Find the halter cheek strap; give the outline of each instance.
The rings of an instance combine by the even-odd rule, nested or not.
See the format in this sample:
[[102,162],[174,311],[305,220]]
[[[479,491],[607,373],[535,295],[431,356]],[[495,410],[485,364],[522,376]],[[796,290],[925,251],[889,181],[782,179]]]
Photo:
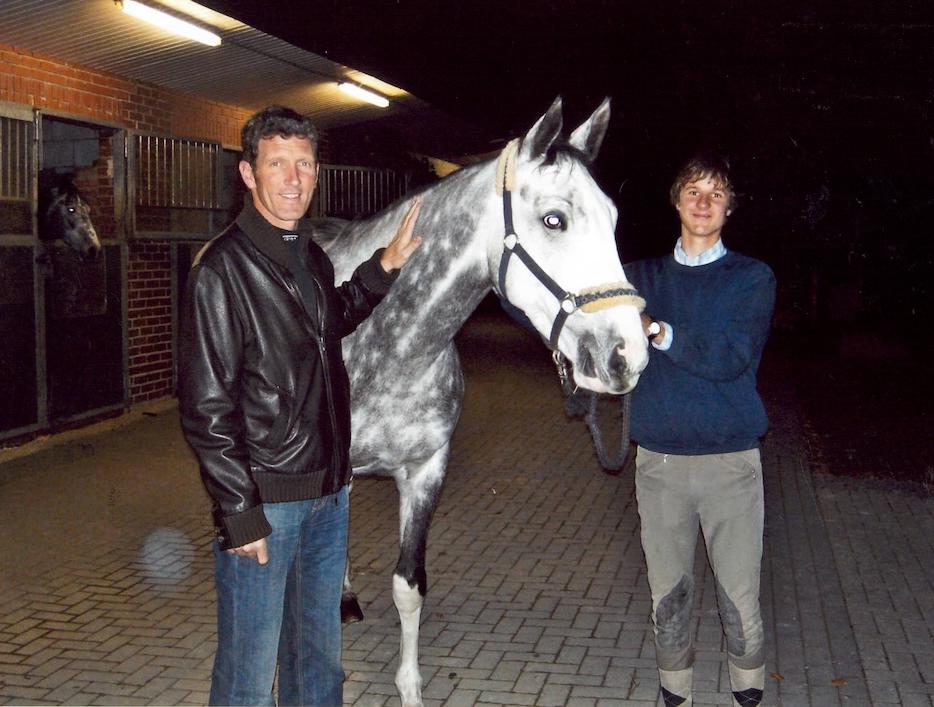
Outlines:
[[506,145],[497,162],[496,181],[497,193],[503,196],[504,230],[503,251],[498,270],[498,283],[501,296],[509,302],[506,291],[506,276],[511,256],[515,254],[529,270],[556,298],[560,304],[549,338],[550,347],[556,351],[560,333],[567,318],[579,309],[587,313],[622,305],[634,305],[641,313],[645,307],[645,301],[630,283],[623,281],[584,289],[580,294],[575,294],[560,287],[538,264],[520,243],[514,226],[511,195],[515,185],[515,162],[520,140],[515,138]]

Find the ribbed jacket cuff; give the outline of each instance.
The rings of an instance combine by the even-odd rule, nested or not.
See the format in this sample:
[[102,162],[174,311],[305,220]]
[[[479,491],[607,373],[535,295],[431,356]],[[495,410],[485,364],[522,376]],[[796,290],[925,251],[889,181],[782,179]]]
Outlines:
[[380,263],[381,256],[385,248],[379,248],[370,259],[361,264],[358,268],[358,273],[365,285],[370,291],[380,295],[385,295],[399,275],[400,271],[399,268],[388,273],[385,271]]
[[319,498],[335,492],[339,488],[333,488],[334,484],[333,475],[329,473],[327,469],[321,469],[311,473],[299,474],[253,471],[253,478],[260,491],[260,495],[265,503],[278,503]]
[[221,528],[218,537],[218,541],[222,550],[240,547],[248,543],[264,538],[271,533],[272,529],[266,518],[262,504],[237,514],[220,517]]

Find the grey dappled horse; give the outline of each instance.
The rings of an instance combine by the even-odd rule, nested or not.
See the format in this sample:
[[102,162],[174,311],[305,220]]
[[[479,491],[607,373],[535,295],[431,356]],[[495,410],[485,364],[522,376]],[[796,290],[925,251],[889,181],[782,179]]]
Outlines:
[[37,215],[39,236],[43,242],[50,244],[60,239],[83,259],[96,259],[101,249],[100,240],[90,217],[90,209],[88,204],[80,194],[72,175],[43,172],[39,180],[39,194]]
[[[401,620],[400,662],[395,679],[404,706],[422,705],[418,650],[420,612],[427,585],[425,562],[428,527],[442,487],[452,434],[461,410],[464,381],[453,337],[490,289],[523,311],[542,336],[572,362],[575,384],[599,392],[624,393],[633,388],[647,362],[647,342],[639,319],[641,300],[626,280],[615,243],[616,207],[593,180],[589,166],[600,146],[610,117],[608,100],[565,141],[560,138],[562,119],[560,97],[522,140],[511,143],[499,158],[461,170],[420,193],[423,205],[414,231],[425,238],[382,303],[344,344],[344,356],[350,376],[352,396],[352,462],[354,475],[388,475],[394,477],[400,497],[400,552],[393,578],[393,598]],[[369,220],[342,225],[326,222],[320,239],[334,264],[337,282],[345,281],[357,265],[390,240],[413,195]]]

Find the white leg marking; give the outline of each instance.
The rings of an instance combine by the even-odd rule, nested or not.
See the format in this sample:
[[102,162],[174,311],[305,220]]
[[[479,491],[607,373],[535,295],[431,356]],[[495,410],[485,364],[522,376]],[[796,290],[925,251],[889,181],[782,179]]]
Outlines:
[[418,663],[418,645],[420,616],[423,600],[417,586],[409,587],[407,581],[398,575],[393,575],[393,598],[400,617],[401,633],[399,667],[396,674],[395,682],[403,707],[421,707],[423,703],[421,695],[422,680]]

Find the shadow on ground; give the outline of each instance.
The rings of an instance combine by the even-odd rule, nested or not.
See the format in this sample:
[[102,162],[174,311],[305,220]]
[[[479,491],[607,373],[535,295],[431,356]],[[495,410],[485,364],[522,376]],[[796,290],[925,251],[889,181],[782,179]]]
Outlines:
[[927,495],[934,493],[934,406],[934,379],[920,352],[885,350],[868,344],[857,347],[840,342],[830,350],[819,350],[805,339],[774,335],[765,354],[764,368],[774,364],[774,359],[781,358],[792,365],[790,378],[802,411],[812,471],[839,476],[857,477],[905,487]]

